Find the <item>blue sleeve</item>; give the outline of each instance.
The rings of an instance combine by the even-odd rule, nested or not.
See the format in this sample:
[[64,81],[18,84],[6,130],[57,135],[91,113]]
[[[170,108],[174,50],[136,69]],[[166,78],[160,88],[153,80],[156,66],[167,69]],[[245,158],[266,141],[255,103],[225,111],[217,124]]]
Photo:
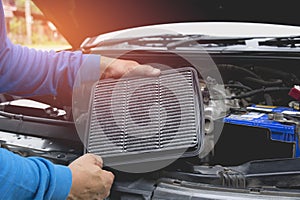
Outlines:
[[[65,88],[66,92],[71,93],[74,85],[75,78],[79,69],[84,68],[84,73],[79,75],[81,82],[98,80],[100,75],[100,55],[84,55],[80,52],[63,52],[57,53],[53,51],[48,52],[40,51],[12,44],[6,35],[4,16],[2,1],[0,0],[0,93],[9,93],[15,95],[25,96],[34,95],[56,95],[60,88]],[[71,172],[69,168],[61,165],[55,165],[45,159],[39,158],[24,158],[8,151],[0,148],[0,199],[65,199],[70,191],[72,180]]]
[[25,158],[18,155],[12,153],[4,149],[0,148],[0,199],[48,199],[59,200],[66,199],[70,190],[72,182],[72,177],[70,169],[68,167],[59,165],[54,165],[49,161],[42,158],[30,157],[32,158]]
[[85,78],[87,79],[98,80],[100,73],[100,55],[82,55],[80,51],[74,52],[63,51],[58,53],[54,51],[44,51],[32,49],[17,45],[13,45],[7,37],[6,39],[0,46],[0,93],[7,93],[20,96],[47,95],[57,95],[58,88],[64,88],[64,91],[71,94],[77,73],[80,67],[88,68],[90,73]]

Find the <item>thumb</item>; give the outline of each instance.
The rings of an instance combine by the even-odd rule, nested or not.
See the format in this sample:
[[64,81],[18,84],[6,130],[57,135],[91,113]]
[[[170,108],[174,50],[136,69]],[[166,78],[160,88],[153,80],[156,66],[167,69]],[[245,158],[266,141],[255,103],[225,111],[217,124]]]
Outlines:
[[159,76],[161,72],[160,69],[155,68],[149,65],[141,65],[137,66],[131,70],[125,75],[128,76],[142,76],[149,77],[153,76],[151,77]]

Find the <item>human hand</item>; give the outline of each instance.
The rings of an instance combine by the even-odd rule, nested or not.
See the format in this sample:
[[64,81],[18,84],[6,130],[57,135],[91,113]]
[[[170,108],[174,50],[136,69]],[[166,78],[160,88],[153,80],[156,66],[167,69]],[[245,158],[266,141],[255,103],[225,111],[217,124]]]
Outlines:
[[93,154],[86,154],[73,161],[69,166],[72,173],[72,185],[71,190],[69,194],[68,199],[72,200],[89,199],[101,199],[105,198],[109,195],[112,184],[114,179],[114,175],[110,172],[102,169],[103,165],[103,161],[101,157]]
[[160,70],[149,65],[140,65],[138,62],[130,60],[116,59],[103,56],[101,56],[100,64],[101,78],[101,79],[112,78],[120,78],[124,76],[156,76],[160,75]]

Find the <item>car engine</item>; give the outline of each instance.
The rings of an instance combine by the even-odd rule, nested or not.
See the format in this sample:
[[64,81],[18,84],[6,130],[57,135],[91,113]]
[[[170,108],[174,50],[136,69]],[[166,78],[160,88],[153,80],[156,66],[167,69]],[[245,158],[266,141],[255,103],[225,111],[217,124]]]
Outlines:
[[[277,53],[261,54],[229,54],[211,53],[212,58],[216,65],[222,77],[223,83],[211,76],[203,77],[197,70],[202,68],[206,71],[205,66],[193,66],[184,59],[171,53],[148,52],[146,57],[143,51],[133,51],[122,56],[123,59],[131,59],[143,63],[156,63],[159,57],[159,65],[167,66],[181,75],[187,72],[192,72],[193,76],[190,94],[187,89],[180,90],[173,88],[178,92],[176,96],[184,107],[177,117],[184,120],[184,112],[189,110],[188,104],[193,106],[192,113],[187,124],[188,129],[181,129],[179,124],[176,129],[180,129],[178,136],[172,131],[176,124],[176,120],[168,122],[166,118],[176,111],[176,102],[168,91],[153,82],[154,79],[143,80],[143,84],[139,83],[142,79],[133,79],[132,83],[128,82],[136,87],[148,83],[140,90],[132,90],[128,92],[138,99],[125,102],[126,96],[124,85],[117,85],[120,90],[108,91],[102,96],[97,93],[91,100],[90,112],[86,117],[91,123],[87,132],[92,135],[82,141],[77,132],[70,104],[53,107],[56,103],[55,97],[52,102],[42,101],[50,105],[43,108],[29,107],[13,103],[21,101],[10,96],[3,96],[6,100],[1,105],[0,115],[1,131],[0,141],[1,146],[24,156],[41,156],[61,164],[68,164],[85,152],[91,152],[111,156],[106,167],[116,173],[116,181],[112,190],[112,199],[117,199],[138,197],[146,199],[155,196],[159,198],[163,193],[164,189],[179,185],[189,188],[193,188],[195,183],[208,184],[213,187],[222,187],[244,189],[258,193],[265,187],[274,187],[279,193],[286,188],[300,190],[299,159],[300,154],[299,145],[299,125],[300,110],[298,94],[298,87],[300,74],[298,68],[299,58],[290,53],[281,58]],[[146,134],[149,127],[154,130],[157,125],[153,119],[161,117],[162,121],[160,127],[170,123],[171,129],[165,130],[167,138],[159,137],[155,134],[140,135],[138,139],[129,135],[122,129],[121,136],[115,134],[121,131],[117,128],[126,117],[126,111],[110,113],[104,99],[106,94],[112,96],[125,95],[124,98],[115,99],[116,108],[121,108],[125,104],[133,114],[131,118],[137,121],[140,126],[126,125],[133,132]],[[153,95],[153,90],[157,88],[169,98],[169,107],[161,111],[158,103],[150,106],[146,103],[153,102],[157,96]],[[168,160],[164,167],[146,171],[138,171],[137,168],[157,163]],[[103,91],[115,84],[120,84],[112,80],[108,80],[105,87],[100,84],[96,88]],[[131,164],[136,165],[135,172],[123,170],[115,165],[121,166]],[[176,84],[169,84],[169,88],[176,86],[180,89],[180,80],[172,77],[166,81],[175,80]],[[106,143],[98,135],[104,133],[98,130],[111,132],[110,136],[104,134]],[[98,112],[91,114],[96,108],[102,110],[106,115],[97,116]],[[174,158],[173,152],[169,150],[179,150],[182,156]],[[201,54],[189,54],[192,59],[201,59]],[[164,152],[159,148],[163,144],[172,147]],[[97,52],[109,56],[114,56],[114,52]],[[113,140],[118,144],[110,147],[107,141]],[[124,145],[127,139],[137,146]],[[187,101],[185,94],[190,95],[194,101]],[[129,154],[112,154],[119,151]],[[169,137],[176,142],[173,147]],[[162,73],[161,77],[168,73],[167,69]],[[116,125],[110,122],[118,118]],[[197,128],[191,128],[194,122]],[[147,153],[151,157],[144,157]],[[145,124],[152,125],[146,128]],[[136,111],[137,106],[141,112]],[[96,120],[90,120],[96,116]],[[185,147],[184,153],[181,147]],[[36,101],[41,99],[32,98]],[[144,96],[142,92],[149,95]]]

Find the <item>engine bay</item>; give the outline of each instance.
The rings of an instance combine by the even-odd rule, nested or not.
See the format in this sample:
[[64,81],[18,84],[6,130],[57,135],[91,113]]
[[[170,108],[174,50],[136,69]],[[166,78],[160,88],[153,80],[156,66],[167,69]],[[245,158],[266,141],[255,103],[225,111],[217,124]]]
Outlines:
[[[166,167],[149,173],[128,173],[112,169],[116,175],[116,182],[113,189],[116,199],[125,194],[132,198],[129,193],[134,193],[144,197],[153,195],[152,190],[159,183],[164,185],[171,182],[178,185],[185,184],[182,182],[207,184],[232,188],[254,188],[271,187],[283,189],[295,189],[296,193],[300,189],[299,146],[299,125],[300,109],[299,102],[294,95],[289,95],[292,88],[297,89],[296,85],[300,83],[299,58],[291,53],[281,57],[277,53],[265,54],[241,54],[224,55],[215,53],[211,55],[222,77],[223,82],[219,83],[214,77],[198,77],[203,102],[205,149],[202,154],[190,157],[180,158]],[[26,108],[6,102],[1,104],[1,133],[1,146],[24,156],[41,156],[49,159],[56,163],[67,164],[85,152],[84,146],[77,135],[73,120],[71,106],[67,105],[57,106],[57,98],[52,101],[42,101],[52,106],[45,108]],[[174,69],[179,69],[185,67],[191,67],[187,61],[177,56],[160,52],[150,52],[145,57],[144,52],[135,51],[121,57],[125,59],[133,59],[142,63],[155,63],[159,57],[160,63]],[[190,59],[201,59],[201,55],[189,53]],[[58,114],[58,110],[64,110],[63,114]],[[31,98],[36,101],[41,98]],[[199,67],[205,69],[205,65]],[[291,180],[283,183],[283,180]]]

